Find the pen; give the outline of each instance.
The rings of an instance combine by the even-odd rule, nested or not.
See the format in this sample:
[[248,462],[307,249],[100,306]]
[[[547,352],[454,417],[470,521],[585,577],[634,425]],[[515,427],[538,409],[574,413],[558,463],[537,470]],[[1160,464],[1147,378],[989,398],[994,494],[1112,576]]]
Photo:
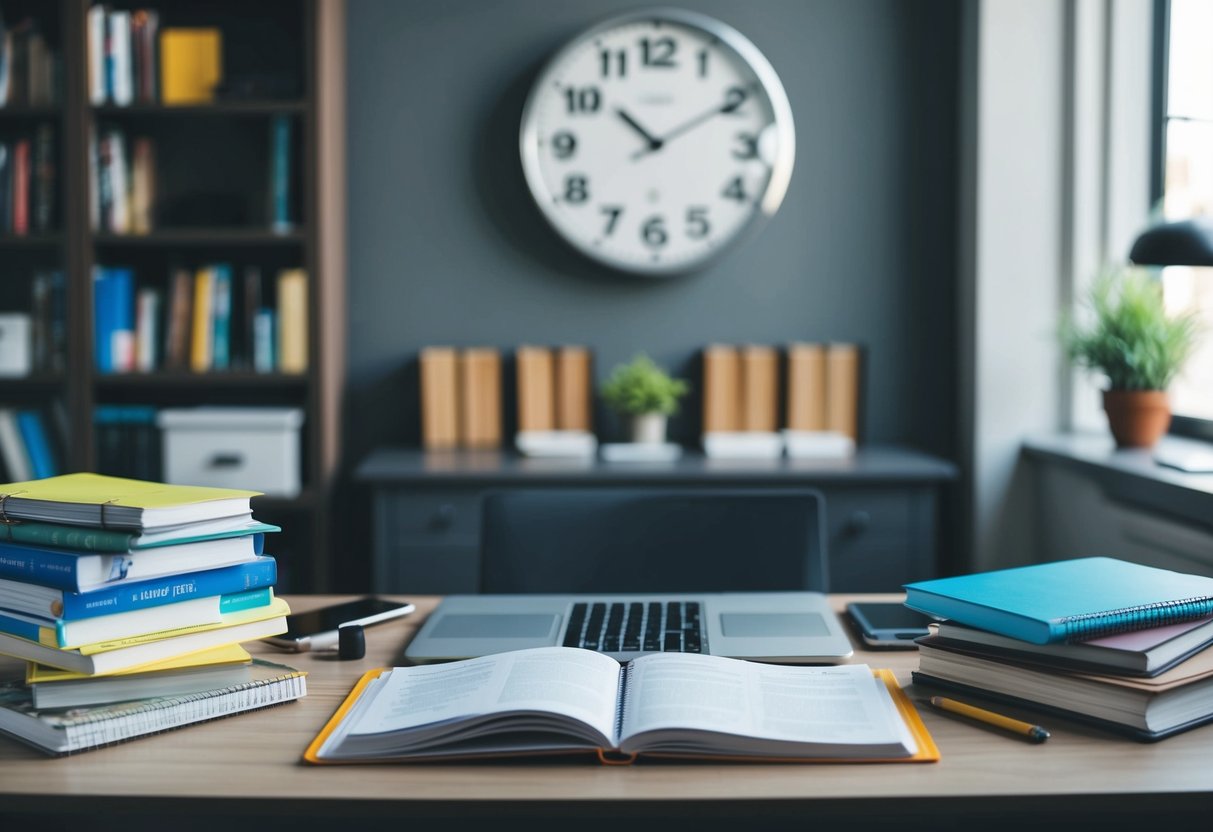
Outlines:
[[1042,727],[999,714],[945,697],[933,696],[928,701],[934,706],[946,711],[963,715],[971,718],[1024,736],[1033,742],[1040,743],[1048,739],[1050,735],[1048,731]]

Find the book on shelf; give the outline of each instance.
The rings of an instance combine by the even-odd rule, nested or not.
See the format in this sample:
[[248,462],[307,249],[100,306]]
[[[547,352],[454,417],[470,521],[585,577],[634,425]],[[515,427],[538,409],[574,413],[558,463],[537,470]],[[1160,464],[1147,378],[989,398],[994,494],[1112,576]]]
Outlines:
[[154,9],[136,9],[131,14],[131,59],[135,99],[141,103],[152,103],[158,100],[159,79],[158,75],[159,57],[159,12]]
[[0,730],[48,754],[56,755],[86,750],[211,719],[291,701],[306,695],[305,674],[293,668],[254,658],[251,667],[252,679],[186,695],[173,695],[66,710],[40,710],[34,707],[30,693],[22,681],[14,681],[0,688]]
[[97,470],[107,475],[145,480],[159,480],[162,474],[162,451],[161,432],[156,422],[158,408],[150,405],[129,405],[97,404],[93,412],[97,453]]
[[779,429],[778,403],[779,399],[779,362],[776,350],[768,346],[751,344],[739,348],[741,390],[740,395],[741,430],[773,433]]
[[[263,358],[259,362],[257,324],[258,316],[265,307],[262,269],[255,265],[246,265],[242,271],[239,295],[239,302],[234,305],[234,310],[239,310],[239,320],[234,329],[234,336],[239,342],[237,353],[239,358],[238,365],[247,370],[256,371],[266,363]],[[273,366],[271,361],[268,366]]]
[[51,646],[29,638],[0,632],[0,653],[44,665],[91,676],[105,675],[218,647],[266,638],[286,632],[289,606],[283,599],[275,597],[269,604],[221,614],[219,622],[184,625],[173,624],[171,629],[133,635],[71,648]]
[[12,226],[12,151],[9,143],[0,140],[0,233],[10,233]]
[[239,536],[225,536],[194,540],[155,547],[114,552],[92,553],[78,549],[0,539],[0,578],[35,583],[72,592],[85,592],[102,586],[229,566],[252,561],[264,552],[264,532],[259,531]]
[[218,371],[225,371],[231,368],[231,340],[232,294],[233,290],[231,268],[228,264],[217,264],[212,267],[213,279],[212,287],[214,292],[211,310],[212,343],[211,369]]
[[[64,274],[60,271],[37,271],[31,278],[30,338],[32,350],[32,369],[37,372],[51,373],[63,371],[66,361],[66,307]],[[13,355],[11,350],[5,350],[5,356]],[[4,339],[0,332],[0,340]]]
[[159,44],[160,70],[159,74],[161,101],[167,106],[204,104],[213,102],[216,86],[223,80],[222,51],[222,33],[217,27],[165,27],[161,30]]
[[88,473],[75,473],[39,480],[15,482],[0,486],[0,492],[5,516],[11,519],[141,531],[182,526],[202,521],[226,519],[232,528],[243,528],[251,518],[250,499],[261,492],[235,489],[178,485],[113,477]]
[[555,367],[552,351],[547,346],[521,345],[515,350],[515,374],[517,409],[517,432],[547,432],[556,430]]
[[702,354],[703,370],[703,404],[702,427],[704,433],[731,432],[741,430],[741,417],[739,405],[741,392],[741,375],[740,357],[735,347],[723,344],[713,344],[705,347]]
[[93,645],[138,638],[189,627],[221,624],[224,615],[266,607],[273,603],[274,598],[270,587],[181,600],[158,606],[79,619],[42,616],[0,608],[0,632],[48,647],[60,649],[84,649]]
[[105,73],[108,97],[113,104],[120,106],[127,106],[134,102],[134,86],[132,74],[131,45],[131,11],[123,9],[108,11],[106,21],[106,36]]
[[1035,663],[1074,671],[1139,676],[1156,676],[1213,644],[1213,616],[1190,621],[1115,634],[1079,642],[1038,645],[946,620],[930,626],[940,645],[954,645],[995,658]]
[[591,351],[587,347],[574,345],[562,345],[555,352],[555,371],[556,429],[561,430],[592,432],[593,371]]
[[160,325],[161,317],[161,292],[153,287],[143,287],[136,292],[135,333],[135,369],[141,372],[150,372],[156,369],[161,363],[159,348],[161,341]]
[[1107,635],[1189,621],[1213,615],[1213,578],[1186,574],[1107,557],[1085,557],[906,584],[906,605],[929,614],[1036,644],[1087,640]]
[[147,9],[112,9],[102,4],[90,6],[86,19],[88,102],[94,106],[106,105],[128,106],[136,102],[149,103],[157,100],[157,64],[159,12]]
[[36,709],[61,709],[164,696],[184,696],[251,680],[252,656],[241,645],[229,645],[184,657],[179,657],[139,669],[101,677],[92,677],[42,666],[32,662],[27,663],[25,681]]
[[0,12],[0,109],[11,105],[24,106],[44,106],[53,104],[58,100],[61,70],[59,53],[52,49],[37,20],[31,17],[24,17],[9,25]]
[[285,233],[291,231],[295,224],[291,211],[293,196],[291,186],[292,154],[292,120],[290,116],[280,114],[272,117],[270,121],[270,162],[269,213],[271,230],[278,233]]
[[277,319],[277,357],[279,372],[295,374],[304,373],[308,368],[308,288],[306,271],[300,268],[288,268],[279,271],[277,279],[278,314]]
[[33,151],[33,172],[31,216],[33,230],[40,232],[48,232],[54,227],[57,207],[57,170],[55,140],[55,133],[52,125],[44,123],[35,128]]
[[1143,741],[1157,740],[1213,721],[1213,651],[1205,650],[1153,677],[1063,671],[1056,668],[989,657],[931,637],[919,639],[919,669],[913,673],[914,683],[953,690],[967,695],[1041,710],[1081,722],[1123,733]]
[[134,306],[135,288],[133,271],[129,268],[93,266],[94,333],[94,359],[97,370],[102,373],[127,372],[134,368],[135,338],[135,313]]
[[0,312],[0,377],[27,377],[33,369],[35,360],[33,349],[34,325],[30,314],[22,312]]
[[858,424],[854,425],[855,435],[850,432],[853,420],[847,419],[848,432],[838,429],[843,421],[840,417],[832,422],[829,413],[841,415],[844,411],[858,413],[857,404],[849,404],[845,407],[829,406],[829,392],[841,390],[850,397],[859,385],[842,385],[836,377],[832,386],[828,382],[830,368],[843,369],[837,355],[834,364],[827,364],[827,346],[821,343],[793,342],[786,347],[786,427],[783,432],[785,450],[790,459],[846,459],[854,454]]
[[28,139],[22,138],[14,142],[12,151],[11,208],[11,225],[7,230],[15,235],[23,236],[29,233],[30,171],[30,143]]
[[18,427],[28,455],[34,479],[58,475],[58,466],[48,430],[41,413],[36,410],[22,409],[17,412]]
[[31,479],[33,475],[33,465],[21,434],[17,418],[17,411],[11,408],[0,407],[0,458],[8,475],[16,479]]
[[154,228],[155,192],[155,145],[149,137],[142,136],[134,138],[130,168],[129,198],[130,204],[129,226],[132,233],[139,234],[148,234]]
[[[626,763],[645,757],[763,761],[935,761],[939,756],[933,741],[890,672],[856,665],[832,667],[778,666],[696,654],[652,654],[623,665],[600,653],[575,648],[548,647],[502,653],[438,665],[373,670],[366,673],[304,754],[311,763],[415,761],[558,754],[595,754],[604,762]],[[851,719],[838,719],[839,702],[844,702]],[[764,698],[781,706],[767,709],[759,704]],[[753,696],[739,696],[737,691],[753,691]]]
[[861,353],[858,345],[846,343],[829,343],[826,348],[826,430],[836,432],[849,437],[855,442],[859,442],[859,427],[861,380]]
[[202,267],[195,270],[191,330],[190,369],[194,372],[207,372],[212,368],[214,347],[213,343],[214,329],[212,323],[214,313],[215,277],[214,270],[209,267]]
[[461,446],[477,449],[492,449],[500,446],[502,437],[501,418],[501,363],[499,351],[490,347],[475,347],[459,350],[457,375],[459,387],[457,402],[459,417],[458,435]]
[[189,366],[191,353],[191,331],[193,296],[193,278],[188,269],[181,267],[174,267],[170,273],[169,304],[167,317],[164,355],[165,368],[171,370],[184,370]]
[[438,450],[455,448],[459,445],[458,354],[454,347],[430,346],[422,349],[419,358],[422,445],[428,450]]

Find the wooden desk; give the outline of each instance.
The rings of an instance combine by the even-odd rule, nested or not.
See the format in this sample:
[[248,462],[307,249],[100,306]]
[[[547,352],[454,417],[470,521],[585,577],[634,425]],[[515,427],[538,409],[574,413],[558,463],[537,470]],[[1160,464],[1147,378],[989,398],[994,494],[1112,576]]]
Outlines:
[[[1017,819],[1035,829],[1135,826],[1156,817],[1188,817],[1205,829],[1213,802],[1213,727],[1206,727],[1148,746],[1057,720],[1040,718],[1054,735],[1041,747],[925,708],[923,716],[944,757],[938,764],[819,765],[647,764],[616,768],[581,762],[313,767],[300,763],[300,754],[364,669],[398,661],[403,645],[436,599],[414,597],[420,610],[413,617],[367,629],[367,659],[350,663],[301,655],[284,659],[308,672],[309,695],[300,702],[169,732],[65,759],[49,759],[13,741],[0,738],[0,816],[23,824],[51,811],[61,823],[86,824],[90,832],[108,820],[117,828],[163,828],[156,816],[173,815],[171,830],[232,828],[231,818],[243,818],[258,829],[282,828],[333,829],[333,818],[442,819],[443,829],[513,818],[564,829],[573,817],[580,828],[613,828],[653,819],[668,828],[673,819],[698,818],[696,826],[753,828],[755,818],[796,822],[799,830],[837,820],[852,830],[895,820],[929,824],[933,830],[981,821]],[[918,661],[914,651],[858,652],[855,660],[892,668],[905,684]],[[299,611],[332,598],[313,596],[288,599]],[[890,596],[835,596],[839,610],[846,599]],[[258,645],[257,653],[285,656]],[[39,817],[40,828],[58,828]]]

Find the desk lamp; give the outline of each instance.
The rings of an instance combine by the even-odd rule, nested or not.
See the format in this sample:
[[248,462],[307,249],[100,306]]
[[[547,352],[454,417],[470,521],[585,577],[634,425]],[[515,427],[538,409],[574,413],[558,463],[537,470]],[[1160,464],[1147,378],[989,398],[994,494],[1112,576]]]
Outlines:
[[[1135,265],[1164,267],[1169,266],[1186,266],[1213,267],[1213,218],[1199,217],[1180,221],[1166,222],[1150,227],[1137,237],[1130,250],[1129,259]],[[1213,451],[1182,447],[1159,449],[1154,456],[1156,462],[1188,472],[1213,472]]]

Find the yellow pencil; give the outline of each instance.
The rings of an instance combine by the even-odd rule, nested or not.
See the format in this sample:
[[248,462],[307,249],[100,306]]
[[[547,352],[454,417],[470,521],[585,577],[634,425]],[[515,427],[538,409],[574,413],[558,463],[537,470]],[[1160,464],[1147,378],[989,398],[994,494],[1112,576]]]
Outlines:
[[943,710],[963,715],[968,717],[1024,736],[1034,742],[1040,743],[1048,739],[1050,735],[1048,731],[1042,727],[995,713],[984,709],[944,697],[932,696],[929,701],[934,706]]

